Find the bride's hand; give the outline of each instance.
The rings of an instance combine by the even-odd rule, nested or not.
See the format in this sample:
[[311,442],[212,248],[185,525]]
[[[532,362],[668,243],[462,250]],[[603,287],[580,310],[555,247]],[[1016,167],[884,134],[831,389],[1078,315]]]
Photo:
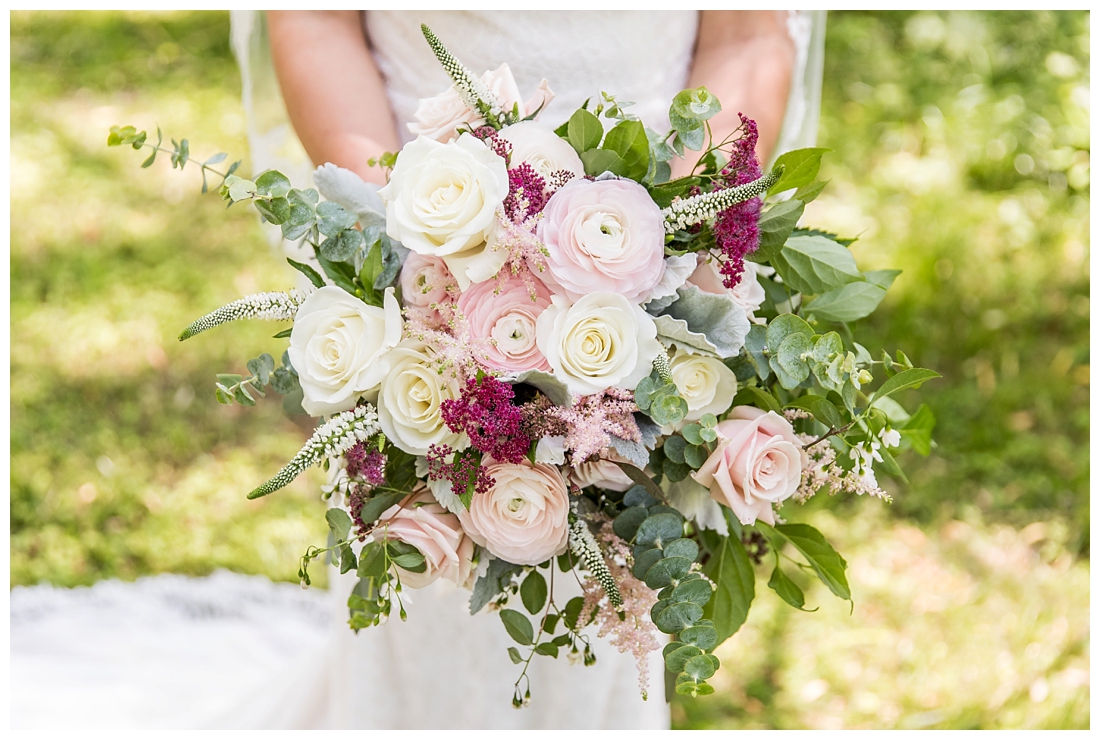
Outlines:
[[381,168],[367,166],[367,159],[398,148],[398,141],[382,78],[368,49],[360,14],[356,11],[267,11],[267,17],[273,61],[290,119],[311,160],[317,164],[331,162],[355,172],[371,183],[385,184]]
[[[786,27],[787,11],[703,11],[700,16],[696,50],[688,87],[706,86],[722,103],[722,111],[710,120],[716,143],[740,127],[739,111],[757,122],[759,130],[757,153],[762,163],[767,162],[777,142],[784,117],[795,59],[795,47]],[[676,159],[673,165],[673,176],[689,175],[695,159]]]

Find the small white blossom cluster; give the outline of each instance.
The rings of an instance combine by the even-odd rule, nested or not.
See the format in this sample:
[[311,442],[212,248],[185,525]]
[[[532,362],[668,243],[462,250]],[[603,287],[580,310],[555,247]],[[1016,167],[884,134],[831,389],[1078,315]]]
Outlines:
[[813,414],[803,409],[797,408],[791,408],[783,410],[783,417],[788,421],[792,423],[799,420],[806,420],[814,418]]
[[[849,454],[856,464],[852,470],[846,470],[836,463],[836,452],[825,439],[805,449],[812,463],[803,469],[800,485],[793,497],[802,504],[823,487],[829,486],[831,495],[841,491],[857,495],[869,495],[890,502],[892,497],[879,487],[872,466],[874,460],[883,461],[878,451],[883,446],[892,447],[900,444],[900,434],[893,430],[887,430],[880,438],[884,442],[872,441],[870,445],[861,442],[850,450]],[[816,439],[810,435],[798,435],[805,445]]]
[[277,475],[248,495],[248,499],[255,499],[269,494],[287,485],[309,467],[319,464],[326,458],[338,458],[358,442],[367,440],[379,433],[378,417],[374,406],[366,404],[333,416],[324,424],[317,428],[305,445]]
[[422,32],[438,61],[451,78],[455,89],[464,103],[470,108],[478,111],[488,120],[499,120],[503,113],[502,105],[481,80],[457,60],[428,27],[422,24]]
[[249,295],[228,304],[204,316],[191,324],[180,335],[180,341],[185,340],[211,328],[233,321],[247,318],[263,320],[290,320],[294,318],[298,309],[312,291],[293,289],[287,292],[268,292]]
[[754,181],[736,187],[709,193],[704,193],[684,199],[677,200],[662,211],[665,221],[665,231],[670,234],[693,225],[708,221],[716,217],[718,213],[735,205],[765,194],[769,188],[777,182],[780,176],[780,172],[771,172]]

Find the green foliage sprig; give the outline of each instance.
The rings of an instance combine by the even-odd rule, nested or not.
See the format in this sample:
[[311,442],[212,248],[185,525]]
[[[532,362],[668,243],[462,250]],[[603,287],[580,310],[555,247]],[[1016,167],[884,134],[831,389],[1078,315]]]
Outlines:
[[[149,148],[153,151],[141,164],[141,168],[148,168],[154,163],[158,152],[169,153],[172,167],[182,170],[190,160],[189,141],[185,138],[178,141],[171,139],[172,149],[161,147],[163,140],[161,129],[157,127],[157,141],[154,145],[147,141],[147,133],[129,125],[121,126],[111,126],[107,142],[108,146],[123,146],[128,145],[135,149]],[[210,167],[227,159],[227,153],[219,152],[198,164],[203,177],[202,190],[204,194],[208,191],[207,172],[222,178],[222,183],[236,171],[241,163],[241,159],[234,162],[223,172]]]

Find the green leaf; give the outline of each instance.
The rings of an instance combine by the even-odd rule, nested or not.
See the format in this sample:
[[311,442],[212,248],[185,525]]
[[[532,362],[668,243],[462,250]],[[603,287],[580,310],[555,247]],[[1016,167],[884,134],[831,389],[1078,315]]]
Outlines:
[[417,573],[421,573],[426,571],[426,560],[424,555],[419,552],[412,552],[399,555],[393,557],[392,562],[397,566],[407,571]]
[[613,461],[634,483],[643,486],[647,492],[656,499],[660,500],[664,500],[664,493],[656,483],[641,469],[629,463],[618,461]]
[[699,553],[699,547],[693,540],[686,538],[680,538],[664,544],[663,549],[665,557],[683,557],[690,561],[695,561]]
[[684,426],[680,433],[687,442],[694,445],[703,444],[703,438],[699,435],[702,430],[701,424],[691,423]]
[[701,681],[714,675],[717,670],[717,659],[711,655],[703,654],[694,657],[688,660],[684,667],[683,672],[697,681]]
[[367,544],[360,553],[357,570],[357,575],[361,578],[382,578],[385,573],[385,550],[384,543],[376,542]]
[[691,130],[678,130],[676,137],[674,141],[691,150],[698,151],[702,149],[705,141],[705,131],[704,127],[700,126]]
[[634,539],[636,532],[643,521],[647,518],[648,514],[644,508],[637,506],[630,506],[621,511],[613,522],[613,530],[616,535],[628,542]]
[[259,176],[256,180],[256,186],[257,190],[261,195],[270,196],[281,198],[285,197],[291,189],[291,184],[288,178],[280,172],[276,170],[268,170]]
[[830,239],[819,236],[791,236],[771,262],[783,280],[792,289],[801,293],[817,295],[853,282],[863,280],[863,275],[857,268],[854,258],[848,250]]
[[919,454],[923,456],[929,455],[931,450],[931,437],[935,424],[935,416],[927,404],[922,404],[899,431],[902,437],[910,442],[911,447]]
[[663,652],[666,668],[673,673],[679,673],[689,659],[704,653],[698,646],[677,641],[668,644]]
[[546,580],[537,570],[532,570],[521,584],[520,593],[522,602],[527,611],[534,614],[540,611],[545,604],[548,592]]
[[685,463],[695,470],[699,470],[710,456],[710,452],[705,445],[690,445],[684,451],[684,459]]
[[535,646],[535,652],[539,654],[555,658],[558,656],[559,648],[554,642],[545,642]]
[[871,282],[854,282],[822,294],[806,305],[804,312],[818,320],[844,322],[852,322],[870,315],[880,304],[886,293],[884,288]]
[[800,200],[793,199],[775,205],[771,207],[761,215],[759,222],[760,241],[758,249],[749,255],[750,260],[761,263],[770,261],[779,251],[786,242],[792,231],[803,214],[806,205]]
[[356,557],[349,543],[339,546],[338,552],[340,568],[340,574],[344,574],[357,568],[357,562]]
[[722,110],[719,100],[704,87],[683,90],[675,95],[669,110],[670,122],[673,128],[679,131],[685,131],[700,128],[703,122],[711,118]]
[[704,609],[704,616],[711,620],[718,634],[718,643],[723,642],[735,633],[745,622],[755,594],[755,576],[751,562],[739,539],[728,537],[723,539],[717,551],[713,553],[703,571],[718,586],[711,600]]
[[286,196],[293,205],[299,205],[307,207],[312,213],[319,202],[319,194],[316,189],[310,188],[305,190],[291,189]]
[[247,391],[244,385],[238,385],[233,392],[234,399],[239,403],[246,406],[254,406],[256,405],[255,401]]
[[799,187],[794,194],[793,198],[800,200],[804,203],[810,203],[820,194],[829,181],[815,181]]
[[660,548],[655,548],[635,553],[634,566],[632,571],[636,578],[644,581],[650,569],[665,556],[663,552]]
[[813,346],[811,338],[803,333],[797,332],[786,336],[771,359],[773,368],[782,379],[782,375],[775,366],[777,362],[783,372],[792,377],[796,381],[792,384],[782,383],[783,387],[789,389],[795,387],[809,376],[810,369],[803,356],[812,352]]
[[824,148],[805,148],[787,152],[777,158],[773,168],[784,166],[784,171],[779,180],[769,190],[767,194],[771,195],[806,185],[814,181],[819,171],[822,155],[832,150]]
[[356,295],[356,287],[353,281],[354,273],[354,269],[351,264],[343,262],[335,262],[328,260],[321,255],[318,250],[317,258],[319,263],[326,274],[334,284],[352,295]]
[[596,116],[583,109],[578,109],[570,118],[566,127],[566,138],[576,151],[580,155],[599,146],[604,134],[602,124]]
[[772,528],[795,546],[811,566],[819,578],[835,595],[846,600],[851,600],[850,590],[845,574],[847,565],[845,561],[815,528],[805,524],[782,524]]
[[346,512],[338,508],[331,508],[326,511],[326,520],[334,538],[337,542],[346,540],[352,524],[352,520]]
[[623,162],[623,169],[622,176],[637,180],[644,178],[649,168],[649,143],[644,127],[640,121],[624,120],[619,123],[608,132],[603,143],[603,149],[613,151],[619,155]]
[[377,520],[381,514],[391,507],[400,502],[407,494],[399,492],[384,492],[376,495],[369,499],[363,506],[360,512],[360,518],[365,524],[369,524]]
[[774,354],[782,344],[787,337],[793,334],[802,334],[811,339],[816,335],[813,329],[805,320],[792,314],[783,314],[775,318],[768,324],[766,332],[766,343],[769,350]]
[[320,244],[320,255],[327,260],[334,262],[343,262],[350,261],[363,244],[363,237],[360,231],[353,228],[347,228],[330,237]]
[[649,517],[639,526],[635,542],[640,545],[654,545],[660,548],[663,543],[678,539],[683,536],[683,519],[679,514],[661,513]]
[[684,463],[684,451],[687,445],[686,440],[682,437],[673,435],[667,438],[662,448],[667,458],[677,463]]
[[517,642],[522,645],[530,645],[533,643],[534,633],[532,625],[526,616],[517,611],[509,609],[503,609],[500,613],[500,617],[509,635]]
[[579,626],[583,627],[585,625],[578,625],[579,617],[584,605],[584,601],[583,597],[573,597],[568,601],[564,610],[564,617],[563,622],[569,630],[576,630]]
[[658,629],[667,634],[675,634],[690,626],[703,616],[703,607],[695,603],[689,602],[672,602],[660,612],[654,620]]
[[902,270],[877,270],[864,273],[866,280],[886,290],[890,289],[897,276],[901,274]]
[[659,589],[669,585],[683,577],[689,572],[692,561],[682,557],[663,557],[650,567],[646,571],[644,582],[652,589]]
[[704,579],[697,579],[679,583],[674,589],[670,597],[673,602],[691,602],[703,606],[710,600],[712,593],[710,583]]
[[514,647],[508,647],[507,651],[510,658],[514,664],[520,664],[524,661],[518,650]]
[[331,237],[346,229],[352,228],[356,222],[356,217],[334,201],[324,201],[317,206],[316,211],[318,219],[318,228],[324,236]]
[[686,197],[692,187],[700,184],[701,180],[696,177],[683,177],[664,183],[651,186],[649,192],[655,203],[662,208],[667,208],[676,197]]
[[713,624],[708,620],[703,619],[696,622],[694,626],[685,629],[678,636],[680,641],[685,643],[694,645],[704,651],[708,651],[713,649],[719,644],[718,633]]
[[833,403],[825,399],[818,399],[813,402],[811,410],[817,420],[831,429],[838,429],[844,426],[845,422]]
[[803,611],[817,611],[817,608],[810,610],[804,609],[805,599],[804,594],[800,587],[782,571],[777,558],[776,565],[767,586],[777,593],[783,601],[796,608]]
[[244,179],[234,175],[229,175],[224,182],[229,198],[234,202],[250,199],[256,191],[256,184],[249,180]]
[[941,376],[937,373],[928,369],[918,368],[911,368],[902,371],[885,381],[876,391],[872,399],[871,403],[881,398],[911,387],[918,387],[926,381]]
[[771,394],[755,386],[747,386],[738,391],[733,400],[733,406],[750,405],[763,409],[765,411],[773,411],[778,414],[782,414],[782,406]]
[[767,346],[766,329],[762,326],[753,323],[745,339],[745,348],[748,360],[761,380],[766,382],[771,374],[770,364],[764,351]]
[[606,172],[610,172],[616,175],[625,176],[627,169],[626,163],[617,152],[604,149],[591,149],[580,155],[587,175],[598,176]]
[[287,258],[287,262],[294,268],[306,276],[315,288],[319,288],[324,287],[325,283],[322,277],[309,265]]

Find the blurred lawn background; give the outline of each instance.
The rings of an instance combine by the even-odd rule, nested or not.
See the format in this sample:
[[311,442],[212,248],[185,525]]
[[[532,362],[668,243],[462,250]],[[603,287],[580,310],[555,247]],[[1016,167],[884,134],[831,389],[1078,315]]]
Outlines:
[[[895,503],[822,497],[786,516],[813,522],[849,560],[856,611],[807,583],[813,615],[799,614],[774,598],[761,571],[750,621],[723,649],[716,696],[672,707],[675,726],[703,728],[1089,727],[1089,13],[841,13],[829,15],[820,144],[834,149],[822,171],[833,183],[808,211],[806,222],[861,239],[852,247],[863,269],[903,268],[879,313],[854,328],[866,347],[903,348],[916,363],[944,373],[919,391],[939,420],[932,457],[906,459],[911,484],[886,481]],[[225,208],[215,195],[200,196],[198,172],[171,172],[166,160],[142,171],[139,153],[104,146],[109,125],[126,123],[188,139],[197,160],[221,150],[248,159],[238,73],[228,47],[228,13],[16,13],[11,14],[11,583],[78,585],[161,572],[206,574],[220,567],[292,581],[303,549],[326,538],[317,476],[301,479],[279,495],[248,503],[243,495],[296,453],[305,433],[283,415],[276,397],[251,410],[214,402],[213,373],[240,372],[249,356],[283,351],[269,324],[235,324],[180,346],[174,336],[192,319],[245,293],[286,288],[293,274],[266,243],[251,210]]]

